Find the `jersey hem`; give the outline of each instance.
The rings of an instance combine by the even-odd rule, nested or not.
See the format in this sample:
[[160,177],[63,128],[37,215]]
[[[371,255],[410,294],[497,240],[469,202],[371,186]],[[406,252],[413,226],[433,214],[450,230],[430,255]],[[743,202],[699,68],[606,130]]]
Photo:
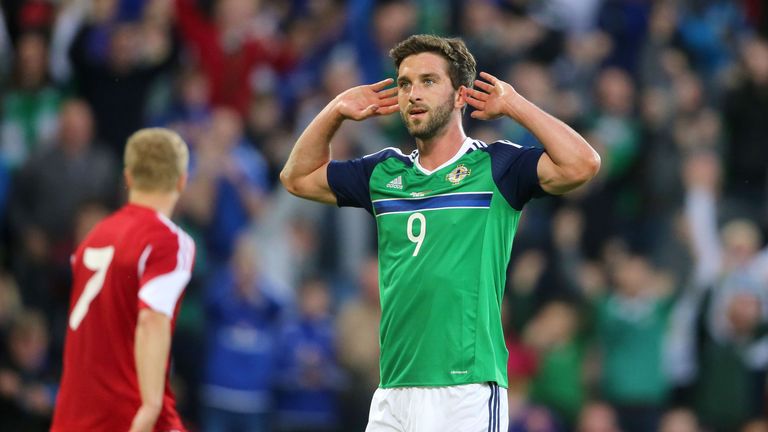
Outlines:
[[494,382],[500,387],[504,388],[508,388],[508,382],[502,383],[493,379],[487,380],[473,380],[465,382],[449,383],[451,384],[441,383],[406,383],[390,384],[384,385],[380,383],[378,388],[387,389],[395,388],[414,387],[446,387],[466,385],[473,384],[481,384],[490,382]]

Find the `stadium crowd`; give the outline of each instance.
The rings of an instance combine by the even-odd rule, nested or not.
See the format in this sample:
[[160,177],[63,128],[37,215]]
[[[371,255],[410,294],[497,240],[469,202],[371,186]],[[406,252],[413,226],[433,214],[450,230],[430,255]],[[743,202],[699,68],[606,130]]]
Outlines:
[[[46,431],[54,408],[69,301],[69,255],[91,226],[123,202],[122,151],[127,135],[144,126],[166,126],[180,132],[191,147],[191,176],[174,219],[195,237],[198,252],[194,275],[184,297],[173,347],[173,381],[182,414],[192,431],[362,431],[378,376],[378,287],[374,222],[363,210],[328,208],[291,197],[276,180],[297,135],[328,100],[349,87],[395,75],[387,50],[412,33],[461,35],[477,58],[479,67],[513,84],[521,94],[583,133],[601,155],[604,164],[598,179],[568,197],[536,199],[524,211],[509,271],[504,321],[510,354],[510,432],[766,432],[768,364],[768,152],[768,6],[761,0],[289,0],[3,0],[0,30],[0,431]],[[357,157],[392,145],[408,153],[414,145],[397,115],[344,126],[331,146],[336,160]],[[526,145],[538,145],[534,137],[512,121],[481,122],[467,118],[470,136],[489,142],[502,138]]]

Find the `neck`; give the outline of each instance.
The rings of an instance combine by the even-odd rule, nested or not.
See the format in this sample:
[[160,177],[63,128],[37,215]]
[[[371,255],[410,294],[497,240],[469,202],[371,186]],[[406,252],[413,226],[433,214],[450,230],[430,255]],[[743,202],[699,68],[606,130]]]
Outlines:
[[460,118],[454,117],[438,135],[428,139],[416,139],[416,144],[419,151],[419,162],[422,167],[428,170],[433,170],[452,158],[456,153],[466,138]]
[[129,203],[151,208],[159,212],[170,219],[178,197],[178,192],[148,192],[131,189],[129,193],[128,200]]

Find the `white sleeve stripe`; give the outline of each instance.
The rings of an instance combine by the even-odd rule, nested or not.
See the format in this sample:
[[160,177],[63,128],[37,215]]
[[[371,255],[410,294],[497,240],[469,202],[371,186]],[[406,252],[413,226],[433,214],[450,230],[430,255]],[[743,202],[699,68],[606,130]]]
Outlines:
[[169,273],[157,276],[143,285],[139,292],[139,298],[154,310],[162,313],[172,318],[177,303],[191,276],[190,272],[186,271],[175,270]]
[[179,262],[177,265],[177,270],[191,271],[192,262],[192,258],[194,251],[194,244],[190,236],[180,231],[177,232],[179,239],[180,246],[179,251]]
[[522,148],[522,146],[518,144],[512,142],[508,140],[499,140],[495,142],[513,146],[517,148]]
[[178,300],[190,279],[194,253],[194,243],[191,237],[162,215],[158,213],[159,218],[176,236],[177,242],[176,268],[168,273],[156,276],[147,282],[140,288],[138,297],[154,310],[158,311],[172,317]]
[[140,256],[138,263],[138,279],[140,280],[142,277],[146,267],[146,263],[151,253],[152,249],[152,245],[147,245],[144,250]]

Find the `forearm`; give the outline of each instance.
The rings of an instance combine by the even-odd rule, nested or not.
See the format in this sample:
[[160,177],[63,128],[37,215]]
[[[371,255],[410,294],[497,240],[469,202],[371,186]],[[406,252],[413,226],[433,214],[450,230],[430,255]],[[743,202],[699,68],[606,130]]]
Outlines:
[[689,188],[686,194],[685,203],[685,215],[690,229],[691,241],[696,262],[694,275],[698,284],[705,284],[716,278],[720,270],[722,257],[721,247],[717,228],[715,199],[714,194],[703,188]]
[[280,175],[280,180],[287,190],[293,194],[322,201],[335,202],[335,199],[319,199],[315,191],[311,191],[305,181],[310,176],[326,166],[330,161],[330,142],[341,125],[344,117],[338,112],[336,99],[327,105],[313,120],[301,135],[294,146],[286,163]]
[[142,403],[142,407],[158,415],[161,411],[166,379],[166,370],[170,348],[171,339],[170,318],[164,314],[147,309],[141,309],[139,316],[135,338],[135,362]]
[[566,181],[565,189],[569,190],[591,179],[596,173],[600,165],[600,157],[582,136],[562,121],[547,113],[520,95],[516,94],[507,98],[505,106],[505,114],[525,127],[537,138],[544,148],[548,157],[557,168],[560,176]]

